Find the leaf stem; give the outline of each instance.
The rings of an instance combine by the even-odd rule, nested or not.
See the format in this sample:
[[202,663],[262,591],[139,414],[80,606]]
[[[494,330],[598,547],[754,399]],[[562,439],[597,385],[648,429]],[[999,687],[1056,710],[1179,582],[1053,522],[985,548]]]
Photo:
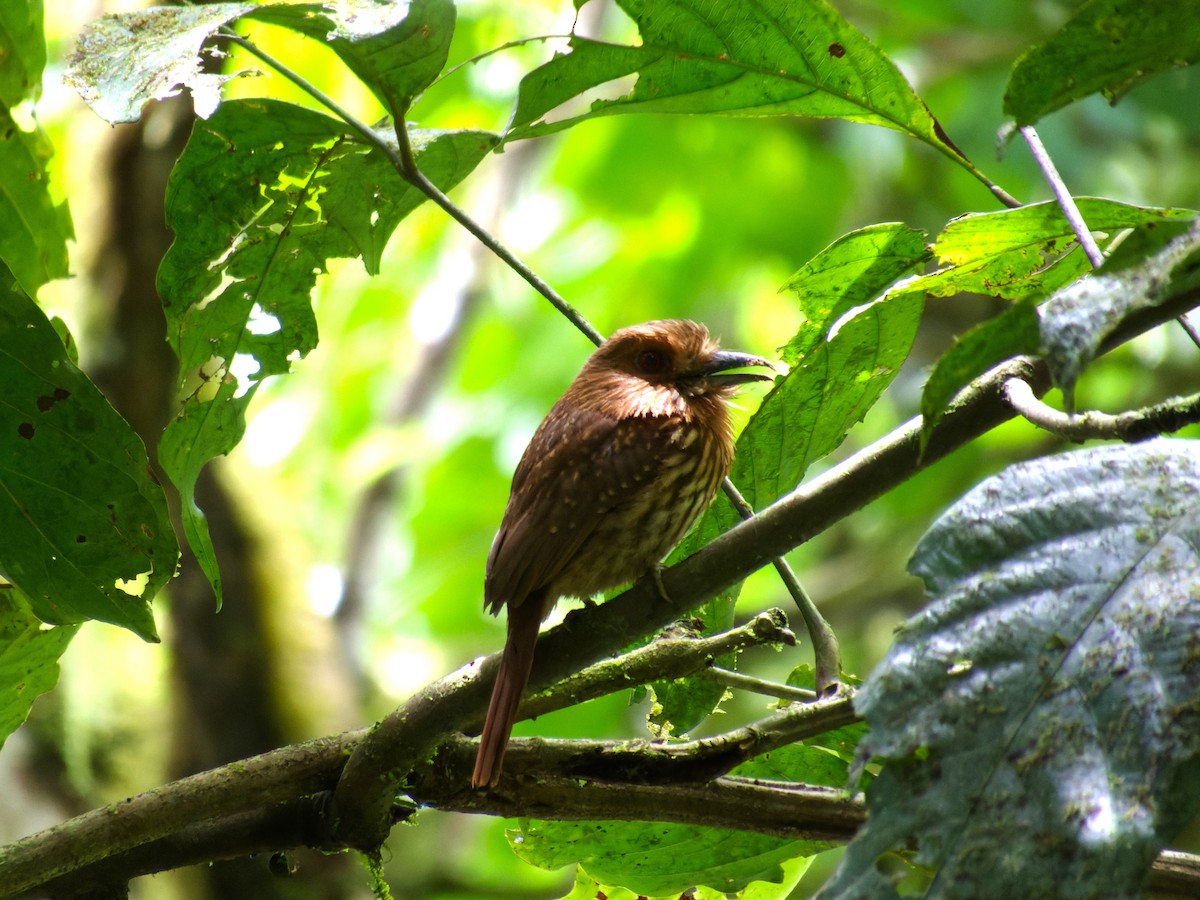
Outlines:
[[712,665],[701,673],[706,679],[728,687],[749,691],[767,696],[783,699],[810,702],[818,697],[817,692],[803,688],[762,679]]
[[[773,565],[800,612],[813,644],[817,694],[823,695],[839,683],[841,671],[841,658],[838,640],[832,628],[820,613],[811,597],[804,588],[785,557],[780,556],[772,560]],[[744,521],[754,516],[754,510],[729,478],[725,478],[722,486],[726,496]]]
[[1104,261],[1104,257],[1089,230],[1071,194],[1036,131],[1032,126],[1026,125],[1019,129],[1037,163],[1053,192],[1059,205],[1085,252],[1093,268],[1100,268]]

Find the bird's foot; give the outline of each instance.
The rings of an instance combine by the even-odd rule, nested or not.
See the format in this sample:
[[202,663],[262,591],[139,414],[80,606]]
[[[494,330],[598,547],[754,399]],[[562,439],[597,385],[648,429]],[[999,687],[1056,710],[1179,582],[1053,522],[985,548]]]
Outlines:
[[675,606],[676,604],[666,589],[662,576],[667,567],[660,563],[656,563],[651,569],[648,576],[652,581],[660,598],[670,605]]

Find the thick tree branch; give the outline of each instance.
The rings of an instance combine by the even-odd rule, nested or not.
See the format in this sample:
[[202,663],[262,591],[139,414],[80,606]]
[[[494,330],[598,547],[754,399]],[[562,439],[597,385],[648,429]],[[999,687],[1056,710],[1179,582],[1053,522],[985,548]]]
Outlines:
[[792,839],[827,841],[848,841],[866,818],[862,802],[836,789],[811,785],[723,778],[706,783],[668,786],[591,781],[585,783],[573,778],[549,777],[523,780],[519,785],[485,794],[462,788],[470,782],[464,779],[453,785],[448,779],[440,782],[446,792],[436,797],[438,808],[451,811],[574,820],[661,821],[734,829]]

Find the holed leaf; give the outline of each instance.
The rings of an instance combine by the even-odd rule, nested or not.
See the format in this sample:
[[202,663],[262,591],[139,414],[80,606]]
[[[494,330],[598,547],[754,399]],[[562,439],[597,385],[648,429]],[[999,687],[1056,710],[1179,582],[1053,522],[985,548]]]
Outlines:
[[924,579],[934,602],[908,623],[855,702],[871,729],[859,749],[885,764],[866,792],[870,815],[822,897],[897,896],[876,869],[876,860],[890,850],[916,846],[917,860],[938,870],[930,894],[946,897],[1134,898],[1153,856],[1194,815],[1200,802],[1200,539],[1200,451],[1192,441],[1160,440],[1139,445],[1094,448],[1014,466],[978,486],[934,524],[915,552],[910,569]]
[[20,291],[8,290],[0,298],[0,381],[5,387],[0,409],[0,430],[5,436],[0,464],[0,570],[23,594],[40,620],[58,624],[97,619],[126,627],[148,640],[156,639],[149,602],[174,573],[179,552],[161,488],[151,473],[144,445],[93,384],[72,364],[56,331],[39,308]]
[[[168,340],[179,355],[184,384],[194,388],[159,444],[162,464],[183,495],[186,534],[219,595],[219,575],[192,492],[198,472],[209,459],[228,452],[241,438],[245,413],[256,386],[269,376],[288,372],[292,361],[307,354],[317,343],[317,327],[308,295],[329,258],[361,256],[369,272],[377,271],[382,250],[395,225],[424,199],[424,195],[401,179],[383,153],[347,136],[344,124],[323,115],[273,100],[226,101],[209,120],[198,121],[169,182],[165,214],[177,237],[159,269],[158,284],[168,322]],[[419,166],[443,190],[453,186],[493,148],[493,136],[479,132],[416,132],[410,135]]]

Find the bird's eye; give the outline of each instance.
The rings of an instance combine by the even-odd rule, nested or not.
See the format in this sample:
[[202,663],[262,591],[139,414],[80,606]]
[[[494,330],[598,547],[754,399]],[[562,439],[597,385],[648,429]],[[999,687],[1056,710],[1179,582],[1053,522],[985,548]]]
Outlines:
[[650,374],[662,373],[667,368],[667,357],[665,353],[655,350],[647,350],[639,354],[636,359],[636,364],[641,371]]

